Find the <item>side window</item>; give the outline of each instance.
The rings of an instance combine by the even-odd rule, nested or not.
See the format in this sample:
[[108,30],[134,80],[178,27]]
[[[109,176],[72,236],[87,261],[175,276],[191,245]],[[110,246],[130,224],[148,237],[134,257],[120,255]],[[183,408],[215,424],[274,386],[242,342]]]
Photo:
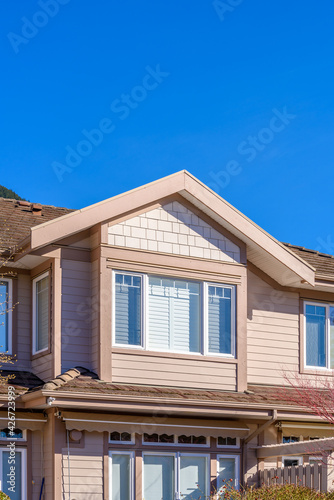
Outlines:
[[33,355],[48,349],[49,345],[50,308],[49,301],[49,273],[46,273],[33,280]]
[[0,282],[0,352],[11,354],[12,350],[12,280],[2,279]]
[[140,347],[142,344],[142,276],[129,274],[115,273],[115,315],[114,322],[115,326],[114,337],[114,341],[116,345]]

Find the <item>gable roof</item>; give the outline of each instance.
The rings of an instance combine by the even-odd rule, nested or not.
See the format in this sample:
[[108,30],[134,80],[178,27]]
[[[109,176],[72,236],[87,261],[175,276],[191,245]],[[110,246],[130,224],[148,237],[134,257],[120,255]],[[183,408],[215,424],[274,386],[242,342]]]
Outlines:
[[32,227],[31,232],[31,249],[35,250],[44,246],[85,230],[95,225],[123,215],[131,211],[135,210],[176,194],[180,195],[247,244],[248,259],[255,265],[282,285],[299,286],[302,282],[314,285],[315,275],[313,266],[274,238],[231,205],[225,200],[186,171],[182,171],[82,209],[73,212],[51,221]]
[[17,245],[23,240],[30,235],[31,228],[43,223],[60,217],[74,211],[70,209],[38,204],[12,199],[0,198],[0,252],[5,251]]

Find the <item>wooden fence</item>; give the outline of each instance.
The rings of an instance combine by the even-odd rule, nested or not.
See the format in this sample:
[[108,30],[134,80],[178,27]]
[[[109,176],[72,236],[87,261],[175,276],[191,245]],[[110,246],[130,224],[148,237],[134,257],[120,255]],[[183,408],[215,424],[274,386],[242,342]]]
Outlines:
[[316,462],[314,465],[296,466],[273,469],[266,469],[262,471],[259,471],[259,486],[263,485],[277,484],[287,484],[285,483],[307,486],[316,490],[326,492],[327,490],[327,465]]

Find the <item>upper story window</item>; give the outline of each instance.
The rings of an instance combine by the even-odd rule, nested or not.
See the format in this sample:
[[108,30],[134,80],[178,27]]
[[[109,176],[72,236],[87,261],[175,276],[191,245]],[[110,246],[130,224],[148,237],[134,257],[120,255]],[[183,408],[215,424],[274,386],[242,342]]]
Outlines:
[[46,273],[33,280],[33,353],[35,354],[48,349],[49,343],[50,306],[49,293],[49,273]]
[[304,306],[305,324],[305,340],[306,350],[305,355],[306,367],[321,368],[334,369],[334,306],[326,304],[306,302]]
[[114,345],[145,349],[157,351],[195,353],[230,356],[235,357],[235,285],[215,284],[178,279],[123,272],[114,272],[114,326],[113,339]]
[[11,355],[12,347],[12,280],[8,279],[1,279],[0,282],[0,352],[7,352]]

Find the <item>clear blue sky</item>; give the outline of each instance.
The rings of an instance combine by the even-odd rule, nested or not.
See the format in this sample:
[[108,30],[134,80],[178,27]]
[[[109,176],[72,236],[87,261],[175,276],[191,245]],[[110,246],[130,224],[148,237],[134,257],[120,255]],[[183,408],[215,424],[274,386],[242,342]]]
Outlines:
[[[182,169],[187,169],[278,239],[334,253],[333,197],[330,186],[334,183],[334,93],[333,89],[334,41],[334,3],[328,0],[318,3],[302,0],[284,0],[265,2],[261,0],[225,0],[215,5],[210,1],[187,0],[164,2],[61,0],[57,4],[27,0],[3,0],[0,4],[2,73],[1,84],[1,174],[0,183],[32,201],[74,208],[80,208]],[[66,162],[67,146],[82,152],[76,167]],[[83,130],[90,131],[101,126],[104,132],[90,138],[96,145],[84,143]],[[59,164],[67,169],[59,174]],[[57,161],[58,177],[53,169]],[[285,118],[276,118],[285,111]]]

